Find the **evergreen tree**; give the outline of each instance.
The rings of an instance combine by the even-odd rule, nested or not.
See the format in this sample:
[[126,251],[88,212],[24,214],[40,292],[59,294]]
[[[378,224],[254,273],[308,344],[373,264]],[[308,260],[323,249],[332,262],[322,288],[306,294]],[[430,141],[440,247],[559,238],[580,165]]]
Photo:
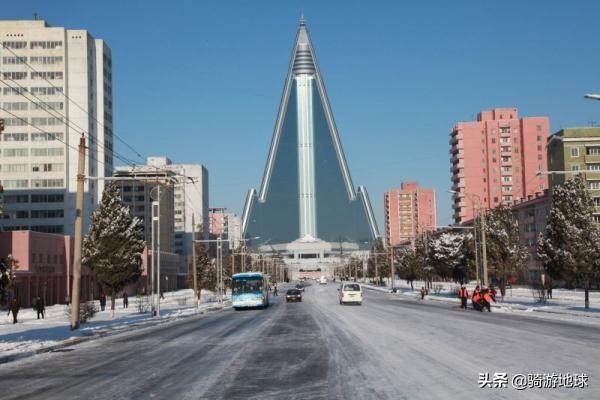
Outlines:
[[527,248],[521,244],[519,237],[517,222],[514,220],[511,208],[505,205],[501,205],[489,211],[486,215],[486,228],[485,226],[488,270],[488,276],[497,283],[503,296],[505,295],[506,285],[509,278],[521,275],[525,268],[528,255]]
[[456,270],[462,265],[464,256],[464,237],[461,233],[447,232],[443,232],[430,240],[428,259],[431,266],[433,266],[436,275],[443,279],[447,279],[457,275]]
[[128,207],[123,204],[117,185],[113,182],[106,186],[99,207],[92,215],[90,229],[83,242],[83,253],[82,262],[90,267],[95,274],[102,289],[111,296],[111,309],[114,314],[116,296],[125,286],[138,280],[141,274],[141,254],[144,248],[144,244],[141,221],[137,218],[132,216]]
[[196,249],[196,266],[199,297],[202,289],[213,291],[216,291],[217,285],[217,272],[214,260],[210,257],[208,249],[203,243],[195,243]]
[[414,287],[414,281],[418,279],[422,276],[422,266],[417,257],[415,251],[411,248],[399,248],[396,252],[396,256],[398,261],[399,269],[399,274],[400,278],[406,280],[406,282],[410,284],[412,290]]
[[589,308],[589,291],[593,280],[600,276],[600,232],[598,227],[593,221],[594,204],[586,187],[585,179],[580,175],[576,175],[574,179],[568,180],[562,185],[555,188],[552,194],[552,202],[545,233],[540,234],[538,241],[538,255],[551,278],[562,279],[570,285],[585,289],[585,308]]
[[18,260],[14,259],[12,255],[9,254],[5,257],[0,257],[0,306],[3,306],[9,303],[14,286],[15,275],[15,271],[19,268],[19,264]]

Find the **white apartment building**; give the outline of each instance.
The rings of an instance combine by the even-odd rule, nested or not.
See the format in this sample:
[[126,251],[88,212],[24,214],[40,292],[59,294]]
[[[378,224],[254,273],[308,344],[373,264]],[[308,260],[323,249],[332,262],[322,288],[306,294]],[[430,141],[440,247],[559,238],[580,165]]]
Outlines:
[[[41,20],[0,20],[0,118],[4,119],[6,127],[0,141],[0,179],[4,189],[4,203],[0,229],[8,231],[29,229],[44,232],[73,234],[74,230],[78,154],[77,149],[81,134],[85,132],[87,146],[85,176],[100,177],[111,176],[113,167],[113,115],[111,50],[102,39],[95,39],[88,31],[53,27]],[[84,215],[84,230],[88,226],[90,213],[97,207],[105,184],[103,180],[87,180],[85,184]]]
[[[147,174],[151,172],[158,173],[162,171],[168,171],[176,174],[177,182],[173,187],[174,201],[173,211],[174,215],[174,224],[173,249],[175,253],[188,256],[192,254],[191,242],[193,229],[192,224],[192,214],[195,214],[197,233],[197,239],[206,238],[208,234],[209,221],[208,202],[208,170],[201,164],[173,164],[168,157],[147,157],[147,165],[135,166],[115,166],[115,175],[122,176],[124,172],[131,176]],[[203,226],[203,232],[198,231]]]

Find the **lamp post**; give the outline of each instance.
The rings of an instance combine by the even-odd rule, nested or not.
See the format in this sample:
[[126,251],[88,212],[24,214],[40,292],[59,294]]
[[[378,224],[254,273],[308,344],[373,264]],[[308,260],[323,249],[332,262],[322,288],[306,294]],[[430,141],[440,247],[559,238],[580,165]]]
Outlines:
[[[482,255],[483,273],[483,284],[486,288],[488,285],[487,246],[486,245],[486,232],[485,209],[481,210],[481,201],[479,195],[471,193],[471,194],[465,192],[465,194],[469,196],[471,200],[473,207],[475,207],[475,198],[477,198],[477,208],[481,224],[480,230],[481,234]],[[457,195],[461,192],[454,190],[449,190],[448,192]],[[478,274],[479,270],[478,265],[476,268]],[[479,276],[477,280],[479,284]],[[475,220],[475,214],[474,216],[474,222]],[[477,250],[476,252],[476,258],[477,256]]]

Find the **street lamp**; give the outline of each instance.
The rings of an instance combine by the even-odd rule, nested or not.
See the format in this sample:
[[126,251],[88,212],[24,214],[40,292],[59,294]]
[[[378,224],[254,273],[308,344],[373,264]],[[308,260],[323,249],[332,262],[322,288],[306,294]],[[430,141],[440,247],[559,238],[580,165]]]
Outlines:
[[[485,228],[486,230],[485,214],[485,210],[481,210],[481,201],[479,195],[472,193],[470,194],[465,192],[465,194],[469,196],[472,202],[473,207],[475,208],[475,198],[477,198],[477,210],[481,212],[478,213],[481,221],[481,237],[482,253],[483,275],[483,285],[487,288],[488,284],[487,253],[486,238]],[[479,270],[477,256],[477,249],[476,252],[476,264],[477,280],[479,283]],[[458,195],[461,193],[455,190],[450,190],[447,192]]]

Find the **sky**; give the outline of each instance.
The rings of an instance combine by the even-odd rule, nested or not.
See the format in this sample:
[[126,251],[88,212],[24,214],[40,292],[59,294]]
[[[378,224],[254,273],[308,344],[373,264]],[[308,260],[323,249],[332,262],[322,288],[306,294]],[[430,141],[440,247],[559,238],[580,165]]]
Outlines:
[[[451,223],[449,134],[455,122],[473,120],[479,111],[496,107],[517,107],[521,116],[549,116],[552,133],[564,127],[587,126],[600,121],[600,103],[582,99],[586,92],[600,92],[600,23],[600,1],[519,1],[321,1],[175,1],[130,0],[76,1],[20,0],[3,3],[1,19],[32,19],[35,13],[51,25],[88,30],[94,37],[104,39],[113,51],[114,131],[144,156],[166,155],[175,163],[202,163],[209,169],[210,207],[222,207],[241,215],[247,191],[260,186],[298,22],[302,13],[306,18],[353,181],[368,188],[381,232],[383,228],[383,193],[409,179],[437,190],[438,223]],[[132,152],[116,141],[115,151],[134,159]]]

